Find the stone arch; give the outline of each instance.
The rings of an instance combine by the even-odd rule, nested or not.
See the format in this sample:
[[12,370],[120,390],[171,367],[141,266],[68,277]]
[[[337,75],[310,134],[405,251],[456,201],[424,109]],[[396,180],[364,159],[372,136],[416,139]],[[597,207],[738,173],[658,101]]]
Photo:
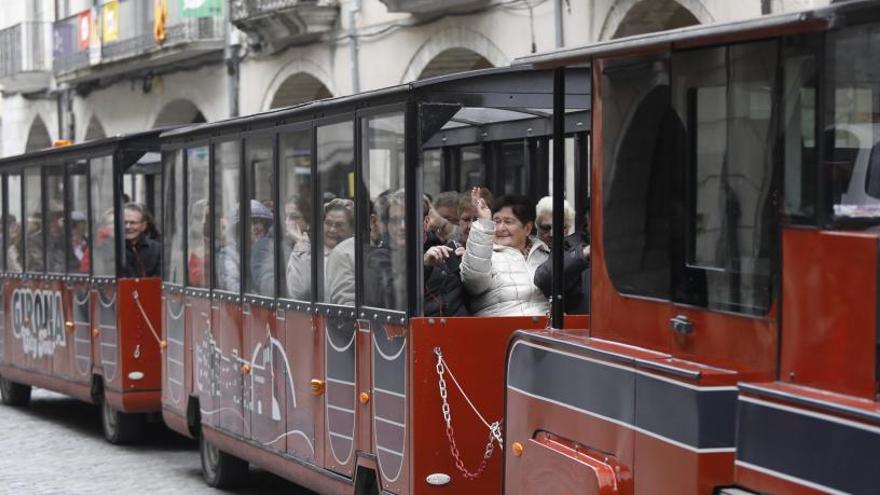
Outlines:
[[319,80],[310,74],[304,72],[300,72],[287,77],[278,88],[275,92],[269,105],[269,109],[288,107],[299,104],[319,99],[328,98],[333,96],[327,87]]
[[605,18],[600,33],[599,40],[605,40],[657,31],[673,29],[698,24],[705,24],[715,22],[714,18],[700,0],[617,0]]
[[190,101],[185,99],[176,99],[167,103],[159,112],[152,127],[157,128],[168,126],[185,124],[202,123],[206,122],[204,115],[198,107]]
[[422,70],[417,79],[427,79],[432,77],[466,71],[494,67],[486,58],[469,49],[456,47],[445,50],[433,58]]
[[37,115],[32,122],[28,133],[28,137],[26,142],[25,153],[52,147],[52,141],[48,130],[42,118],[38,115]]
[[[450,55],[461,54],[458,50],[464,50],[480,57],[487,62],[489,66],[494,67],[505,66],[509,64],[509,58],[487,37],[479,33],[460,27],[453,27],[437,32],[421,45],[411,59],[401,79],[402,83],[418,80],[422,74],[438,57],[441,62]],[[451,50],[456,50],[446,54],[443,53]]]
[[86,129],[84,141],[89,141],[106,138],[106,133],[102,124],[96,116],[92,116]]
[[[302,102],[301,98],[307,97],[309,92],[314,90],[311,100],[320,95],[320,97],[328,97],[338,94],[332,83],[332,79],[321,66],[309,60],[303,59],[298,59],[290,62],[279,70],[275,75],[269,85],[260,108],[266,110],[277,108],[276,103],[280,105],[286,101],[294,102],[285,104],[284,106]],[[275,102],[280,96],[281,100]]]

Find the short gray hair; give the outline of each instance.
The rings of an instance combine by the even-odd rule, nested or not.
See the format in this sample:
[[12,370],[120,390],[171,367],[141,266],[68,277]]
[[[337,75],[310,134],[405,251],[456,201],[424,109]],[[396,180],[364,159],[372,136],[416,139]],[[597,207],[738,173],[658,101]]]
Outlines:
[[[574,225],[575,213],[569,204],[567,200],[563,200],[563,224],[567,235]],[[552,215],[553,207],[553,198],[550,196],[545,196],[539,200],[536,206],[536,218],[540,218],[544,212]]]

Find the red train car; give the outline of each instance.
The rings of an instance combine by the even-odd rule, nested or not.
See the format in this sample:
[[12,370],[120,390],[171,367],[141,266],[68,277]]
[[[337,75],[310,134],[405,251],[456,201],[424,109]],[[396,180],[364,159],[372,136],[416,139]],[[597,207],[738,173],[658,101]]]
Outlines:
[[100,406],[105,437],[114,444],[137,440],[145,413],[157,413],[160,407],[161,367],[160,279],[155,278],[126,278],[122,268],[125,259],[123,215],[123,194],[151,207],[157,205],[159,161],[157,130],[25,154],[0,160],[2,177],[3,239],[0,256],[2,292],[2,329],[0,333],[0,390],[5,404],[22,406],[29,402],[32,385],[54,390]]
[[821,9],[721,25],[696,27],[623,39],[522,60],[541,69],[588,63],[592,70],[592,312],[589,330],[520,331],[509,345],[506,374],[504,493],[625,493],[629,494],[878,493],[880,448],[878,273],[880,202],[878,149],[880,8],[876,2],[848,2]]
[[[491,493],[500,491],[504,360],[507,340],[516,329],[546,327],[545,311],[520,316],[460,317],[450,313],[424,290],[423,241],[426,226],[421,192],[465,191],[474,185],[486,185],[497,195],[519,192],[538,198],[548,193],[553,75],[548,71],[501,69],[447,77],[169,132],[163,135],[165,259],[163,315],[168,344],[163,363],[163,417],[176,432],[200,437],[203,472],[209,484],[219,486],[238,481],[251,462],[321,493]],[[569,176],[581,179],[589,126],[587,70],[570,70],[565,133]],[[460,219],[458,213],[437,225],[448,226]]]

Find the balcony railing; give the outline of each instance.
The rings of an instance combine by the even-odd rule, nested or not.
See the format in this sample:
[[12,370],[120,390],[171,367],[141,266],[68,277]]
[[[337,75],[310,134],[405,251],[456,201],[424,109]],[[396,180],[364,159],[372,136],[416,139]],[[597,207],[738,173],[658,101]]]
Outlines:
[[[53,27],[55,42],[53,68],[57,79],[62,82],[83,81],[117,73],[143,71],[190,58],[200,57],[213,52],[219,57],[223,48],[225,27],[223,16],[185,18],[180,10],[180,2],[167,2],[168,10],[164,31],[164,39],[157,40],[154,23],[153,1],[145,0],[126,0],[118,2],[117,26],[113,37],[105,33],[96,40],[80,39],[80,29],[81,15],[72,16],[55,22]],[[127,64],[115,64],[124,60]]]
[[51,78],[51,23],[39,22],[23,22],[0,30],[0,84],[5,92],[31,92],[45,89],[49,85]]
[[379,0],[385,4],[389,12],[396,12],[409,13],[415,15],[428,15],[449,12],[465,12],[483,7],[489,4],[490,0]]
[[230,20],[240,29],[257,38],[268,51],[272,52],[293,44],[304,43],[312,40],[322,33],[333,30],[339,14],[338,0],[229,0]]

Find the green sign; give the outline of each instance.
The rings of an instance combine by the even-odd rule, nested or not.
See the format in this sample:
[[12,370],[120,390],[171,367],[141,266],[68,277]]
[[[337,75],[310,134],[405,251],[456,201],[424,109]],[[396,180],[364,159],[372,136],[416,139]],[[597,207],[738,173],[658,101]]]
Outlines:
[[220,16],[223,14],[222,7],[223,0],[179,0],[179,5],[182,18],[213,17]]

